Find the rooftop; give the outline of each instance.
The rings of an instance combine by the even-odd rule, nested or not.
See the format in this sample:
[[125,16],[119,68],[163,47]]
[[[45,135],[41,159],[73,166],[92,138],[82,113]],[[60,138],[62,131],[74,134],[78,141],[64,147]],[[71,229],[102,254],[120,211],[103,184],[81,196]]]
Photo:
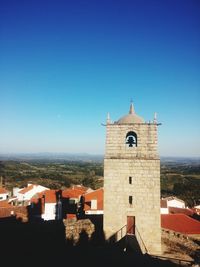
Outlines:
[[168,196],[170,197],[166,197],[162,199],[168,201],[174,200],[179,201],[185,203],[183,200],[178,198],[174,196]]
[[45,203],[57,203],[57,198],[58,190],[47,190],[43,192],[43,194],[45,198]]
[[85,193],[85,191],[81,189],[78,189],[77,187],[75,188],[69,188],[62,191],[62,197],[65,198],[78,198]]
[[20,190],[19,192],[20,194],[24,194],[28,192],[33,189],[35,185],[32,184],[28,186],[27,187]]
[[84,195],[85,199],[84,210],[87,211],[85,210],[90,210],[91,208],[91,201],[93,200],[97,200],[97,210],[103,210],[103,192],[104,194],[103,188],[99,188],[101,189],[98,189],[92,192],[87,193]]
[[0,208],[8,208],[12,207],[8,202],[7,200],[3,200],[5,201],[0,201]]
[[115,124],[129,124],[140,123],[144,123],[144,119],[140,117],[135,113],[134,108],[132,103],[131,102],[130,111],[129,109],[129,114],[126,115],[121,118],[117,121],[116,120]]
[[0,194],[5,194],[9,192],[5,189],[6,188],[1,187],[0,188]]
[[167,229],[171,230],[185,234],[200,234],[200,222],[196,220],[191,218],[188,216],[184,214],[162,214],[161,217],[161,227]]
[[167,208],[169,209],[169,213],[174,214],[184,214],[190,216],[191,216],[195,213],[194,212],[192,209],[186,208],[171,207]]

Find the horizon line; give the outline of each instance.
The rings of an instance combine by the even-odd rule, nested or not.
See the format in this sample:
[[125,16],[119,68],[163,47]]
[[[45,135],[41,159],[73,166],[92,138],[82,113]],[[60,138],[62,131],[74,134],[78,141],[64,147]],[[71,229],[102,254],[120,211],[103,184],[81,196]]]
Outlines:
[[[81,152],[0,152],[0,156],[17,155],[25,155],[29,154],[29,155],[46,154],[56,154],[75,155],[80,155],[97,156],[103,156],[106,154],[104,153],[99,153]],[[186,156],[180,155],[160,155],[160,157],[163,157],[168,158],[166,157],[173,158],[200,158],[200,155],[194,155],[196,156],[188,155],[189,156],[185,155]]]

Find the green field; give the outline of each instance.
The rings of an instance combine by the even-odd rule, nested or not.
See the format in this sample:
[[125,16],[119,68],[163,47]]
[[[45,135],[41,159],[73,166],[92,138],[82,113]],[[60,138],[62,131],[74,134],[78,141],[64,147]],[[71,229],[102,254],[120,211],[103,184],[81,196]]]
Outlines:
[[[96,189],[103,186],[103,163],[91,161],[92,162],[60,160],[22,160],[17,161],[11,160],[2,160],[0,163],[0,176],[2,176],[4,185],[9,189],[11,189],[16,186],[23,187],[27,185],[27,182],[37,183],[55,189],[63,189],[74,184],[81,184]],[[200,203],[200,162],[188,160],[182,161],[165,161],[167,160],[161,162],[161,194],[163,197],[171,195],[174,195],[186,201],[188,206],[192,206]]]
[[16,186],[22,187],[27,185],[27,182],[31,182],[41,184],[41,185],[56,189],[61,189],[69,187],[73,184],[82,184],[85,186],[91,187],[94,189],[101,187],[103,184],[103,168],[102,164],[98,163],[76,162],[71,162],[67,161],[62,162],[28,161],[29,162],[13,161],[0,161],[0,174],[3,178],[3,182],[8,189],[10,189]]

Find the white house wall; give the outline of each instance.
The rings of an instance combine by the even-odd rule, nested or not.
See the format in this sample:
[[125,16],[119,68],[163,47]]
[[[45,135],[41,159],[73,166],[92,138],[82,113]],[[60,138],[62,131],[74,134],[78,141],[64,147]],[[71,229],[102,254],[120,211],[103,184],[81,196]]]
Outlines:
[[163,214],[169,214],[168,208],[160,208],[160,213]]
[[29,200],[36,194],[44,191],[46,190],[50,190],[47,188],[39,185],[35,185],[32,189],[27,192],[23,194],[22,195],[19,191],[18,196],[18,200],[21,201],[25,200]]
[[56,203],[45,203],[44,214],[42,214],[42,219],[47,220],[55,220],[56,216]]
[[3,193],[5,194],[0,194],[0,201],[3,201],[7,199],[8,195],[8,193]]
[[167,202],[167,206],[170,207],[185,208],[185,203],[181,201],[174,199],[172,200],[168,200]]

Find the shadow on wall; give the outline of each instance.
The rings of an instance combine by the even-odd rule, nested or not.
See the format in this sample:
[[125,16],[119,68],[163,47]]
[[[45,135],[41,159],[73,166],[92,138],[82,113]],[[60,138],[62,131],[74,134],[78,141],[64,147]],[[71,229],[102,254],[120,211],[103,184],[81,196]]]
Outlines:
[[69,266],[70,264],[74,267],[83,266],[91,267],[114,266],[132,267],[137,266],[176,266],[169,262],[151,258],[149,255],[141,255],[131,252],[125,251],[115,243],[112,244],[105,241],[104,234],[102,228],[102,218],[100,219],[93,217],[91,219],[95,225],[95,231],[89,239],[87,234],[83,231],[81,232],[79,240],[75,246],[71,240],[65,240],[65,228],[62,221],[50,221],[46,222],[42,221],[22,223],[21,220],[18,220],[14,217],[0,219],[1,262],[5,262],[6,266],[40,266],[44,267],[59,266]]

